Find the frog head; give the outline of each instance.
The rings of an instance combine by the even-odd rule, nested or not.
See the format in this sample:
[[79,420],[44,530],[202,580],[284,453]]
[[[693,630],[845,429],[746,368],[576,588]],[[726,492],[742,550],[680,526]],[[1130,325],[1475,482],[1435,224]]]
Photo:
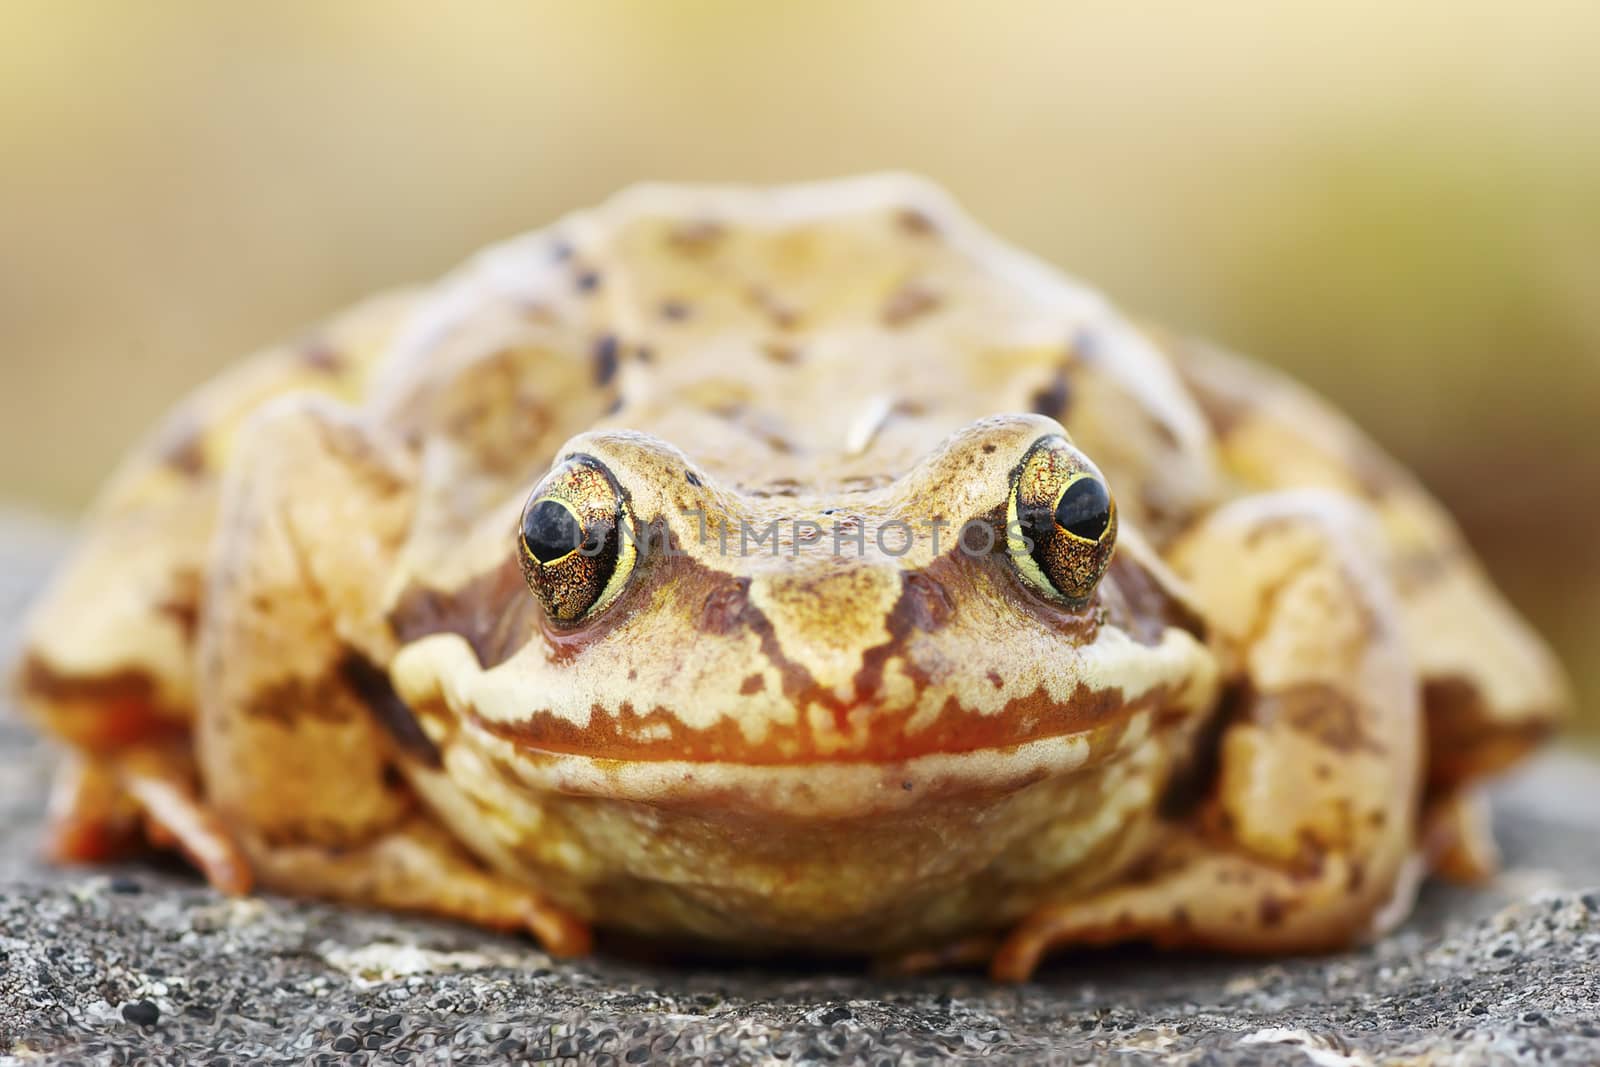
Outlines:
[[498,513],[486,528],[501,537],[501,562],[451,611],[402,599],[394,615],[397,632],[412,636],[395,661],[394,676],[408,700],[524,753],[624,763],[789,768],[823,763],[898,768],[929,759],[985,764],[985,774],[1027,778],[1103,756],[1157,716],[1209,705],[1216,671],[1179,585],[1118,515],[1112,486],[1055,421],[1037,414],[985,418],[955,433],[897,477],[835,485],[762,487],[726,484],[678,448],[652,436],[611,429],[570,439],[514,517]]

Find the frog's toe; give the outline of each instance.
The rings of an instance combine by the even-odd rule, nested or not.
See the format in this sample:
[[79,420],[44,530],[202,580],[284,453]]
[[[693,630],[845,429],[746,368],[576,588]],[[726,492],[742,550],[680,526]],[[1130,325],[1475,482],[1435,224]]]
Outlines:
[[43,847],[51,860],[60,863],[95,863],[108,861],[135,849],[139,843],[139,823],[137,807],[107,767],[79,753],[70,752],[56,771],[51,790]]
[[44,846],[52,860],[65,863],[98,863],[129,855],[144,847],[180,850],[218,891],[236,896],[250,891],[252,870],[238,844],[198,795],[185,760],[163,752],[133,750],[105,760],[71,752],[57,772],[52,789]]
[[530,893],[522,908],[524,926],[535,936],[550,955],[560,958],[570,958],[588,955],[592,951],[593,938],[590,926],[571,913],[535,894]]
[[1500,854],[1493,833],[1487,797],[1482,790],[1468,788],[1430,802],[1424,814],[1422,839],[1426,856],[1431,869],[1451,881],[1468,884],[1481,882],[1493,876],[1500,868]]
[[143,811],[146,838],[156,847],[177,849],[199,870],[214,889],[229,895],[243,895],[250,891],[253,879],[249,863],[233,837],[200,798],[189,783],[160,769],[134,766],[127,769],[124,778],[127,790]]

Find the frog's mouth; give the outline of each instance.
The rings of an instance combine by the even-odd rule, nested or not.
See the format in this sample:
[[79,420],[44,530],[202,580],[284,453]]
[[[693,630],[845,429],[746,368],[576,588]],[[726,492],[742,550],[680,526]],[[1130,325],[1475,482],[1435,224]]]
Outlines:
[[[454,634],[434,634],[404,648],[390,669],[401,698],[446,761],[456,745],[492,760],[537,787],[656,801],[669,794],[681,801],[730,788],[759,789],[780,809],[859,810],[867,797],[891,806],[931,790],[1009,788],[1100,764],[1157,736],[1176,735],[1197,721],[1210,700],[1210,688],[1193,671],[1195,644],[1192,636],[1174,629],[1155,649],[1108,631],[1104,653],[1106,675],[1133,682],[1142,675],[1149,682],[1135,692],[1130,684],[1096,686],[1081,680],[1061,698],[1043,687],[980,710],[938,693],[900,708],[873,701],[796,703],[773,717],[724,716],[696,721],[662,706],[651,706],[648,693],[612,706],[595,702],[578,713],[529,705],[527,697],[538,690],[499,668],[484,669],[465,640]],[[1138,657],[1140,673],[1115,659]]]
[[1054,700],[1043,687],[1008,702],[997,712],[979,713],[950,700],[931,719],[916,707],[889,710],[869,703],[797,708],[793,725],[769,726],[754,740],[740,722],[725,718],[705,727],[689,727],[681,717],[659,706],[641,713],[631,701],[615,709],[591,707],[582,721],[543,708],[509,721],[473,704],[453,709],[465,724],[528,753],[633,762],[734,763],[749,766],[790,766],[820,763],[892,764],[927,756],[1011,751],[1030,743],[1057,738],[1084,737],[1100,743],[1125,733],[1134,720],[1175,708],[1179,696],[1171,686],[1159,685],[1129,699],[1120,687],[1092,689],[1082,683],[1066,701]]
[[580,734],[552,731],[541,717],[514,723],[497,722],[472,712],[457,721],[468,764],[484,760],[497,776],[513,779],[530,790],[714,813],[721,817],[730,811],[805,820],[852,819],[911,809],[933,802],[967,803],[1012,792],[1062,776],[1088,774],[1132,757],[1153,758],[1156,751],[1181,751],[1188,728],[1201,718],[1175,709],[1165,696],[1155,694],[1123,705],[1097,723],[1001,744],[943,748],[936,744],[902,744],[898,750],[845,749],[829,756],[783,754],[775,747],[744,746],[715,751],[676,741],[664,730],[659,740],[647,735],[649,726],[630,713],[595,717],[609,730],[621,723],[642,727],[626,738],[614,733],[602,739],[594,728]]

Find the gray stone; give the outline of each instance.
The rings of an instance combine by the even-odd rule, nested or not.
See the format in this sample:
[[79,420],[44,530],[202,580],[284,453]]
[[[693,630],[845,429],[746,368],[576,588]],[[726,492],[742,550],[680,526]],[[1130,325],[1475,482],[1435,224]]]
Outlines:
[[[978,1058],[1043,1062],[1242,1064],[1353,1067],[1389,1062],[1470,1064],[1600,1062],[1600,888],[1600,769],[1573,755],[1548,756],[1499,790],[1499,823],[1508,865],[1484,890],[1430,886],[1406,928],[1370,949],[1321,959],[1233,960],[1124,951],[1079,954],[1055,962],[1030,986],[998,988],[972,973],[885,982],[844,968],[664,966],[608,958],[554,963],[525,940],[448,924],[269,897],[229,901],[204,889],[178,865],[149,863],[96,870],[52,870],[33,859],[50,758],[46,748],[9,715],[0,724],[0,1064],[62,1059],[104,1062],[484,1062],[569,1060],[587,1062],[897,1062]],[[54,533],[0,520],[0,625],[8,626],[60,540]]]

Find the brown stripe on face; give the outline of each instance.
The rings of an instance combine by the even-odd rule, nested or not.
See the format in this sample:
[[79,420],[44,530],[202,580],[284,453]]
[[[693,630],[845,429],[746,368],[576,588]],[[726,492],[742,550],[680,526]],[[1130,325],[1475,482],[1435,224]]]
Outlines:
[[388,616],[391,626],[401,643],[410,643],[432,634],[449,633],[463,637],[473,649],[484,670],[506,662],[538,632],[538,604],[523,580],[520,562],[510,554],[499,567],[475,578],[455,591],[442,591],[415,584],[404,589]]
[[1190,606],[1160,584],[1153,573],[1125,554],[1119,553],[1114,556],[1100,587],[1100,601],[1107,613],[1107,622],[1146,646],[1159,644],[1168,628],[1180,629],[1204,643],[1206,637],[1206,623]]
[[[549,710],[537,710],[518,722],[492,721],[467,713],[478,728],[530,751],[632,761],[726,762],[754,766],[778,766],[814,762],[883,763],[929,755],[1002,750],[1041,739],[1085,735],[1097,755],[1119,737],[1135,714],[1171,704],[1174,693],[1162,686],[1129,702],[1120,688],[1092,689],[1081,683],[1065,701],[1057,701],[1042,688],[1009,701],[999,713],[979,714],[950,697],[930,725],[908,734],[905,726],[916,711],[915,707],[873,714],[866,739],[845,750],[819,745],[806,714],[799,715],[797,725],[774,728],[761,743],[750,743],[738,722],[728,717],[707,728],[689,728],[670,709],[625,703],[613,710],[595,706],[582,726]],[[806,694],[808,704],[822,695],[815,692]]]

